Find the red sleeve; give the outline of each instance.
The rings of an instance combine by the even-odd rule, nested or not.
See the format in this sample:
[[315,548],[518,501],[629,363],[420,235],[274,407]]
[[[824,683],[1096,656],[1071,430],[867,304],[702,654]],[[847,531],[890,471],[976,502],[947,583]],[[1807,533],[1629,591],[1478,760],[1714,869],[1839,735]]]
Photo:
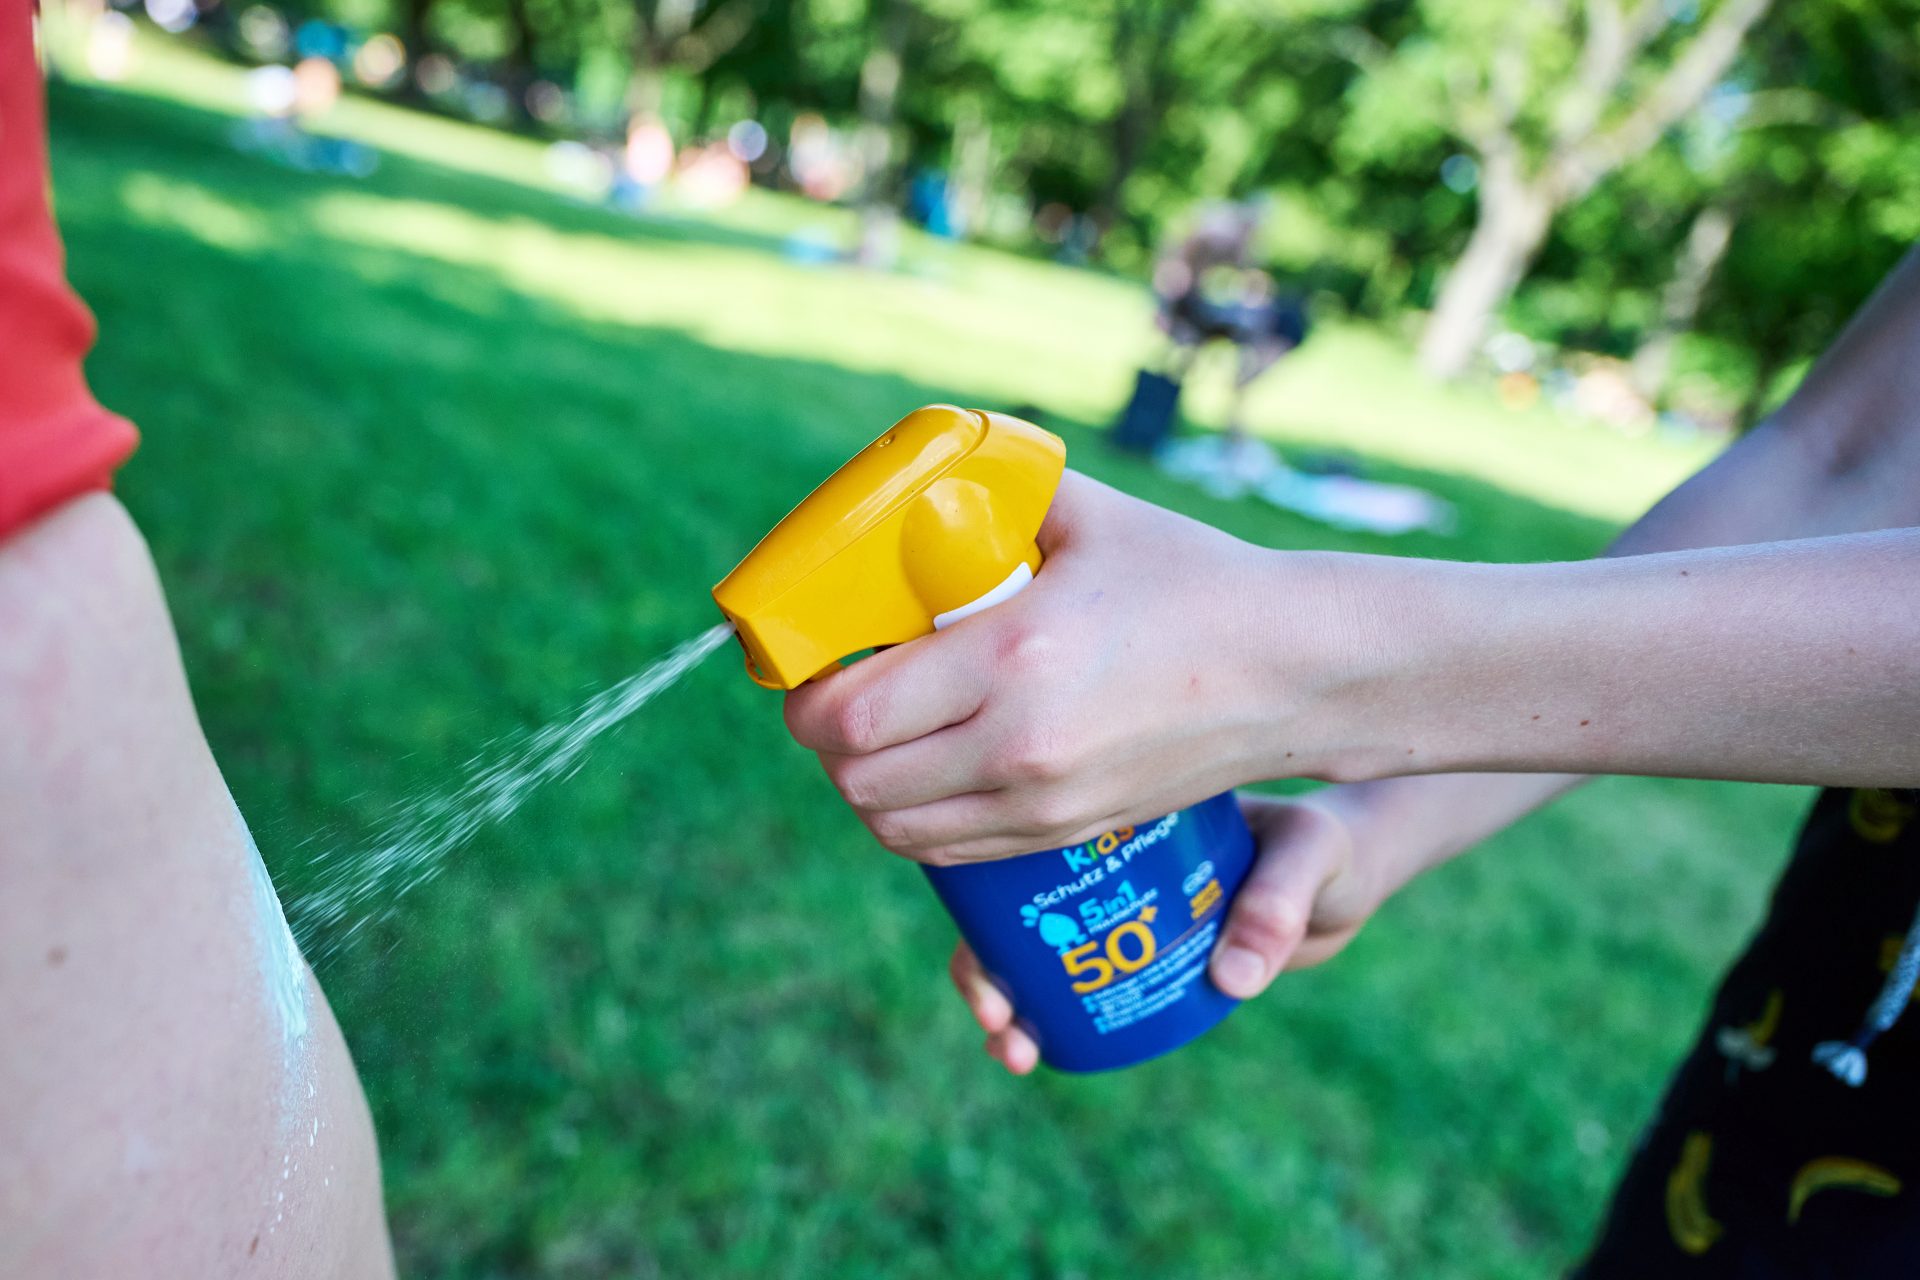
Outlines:
[[47,147],[41,82],[34,51],[31,0],[0,0],[0,539],[76,495],[109,487],[115,469],[132,452],[138,437],[129,422],[99,406],[86,385],[82,363],[95,335],[94,319],[66,283],[62,249],[48,203]]

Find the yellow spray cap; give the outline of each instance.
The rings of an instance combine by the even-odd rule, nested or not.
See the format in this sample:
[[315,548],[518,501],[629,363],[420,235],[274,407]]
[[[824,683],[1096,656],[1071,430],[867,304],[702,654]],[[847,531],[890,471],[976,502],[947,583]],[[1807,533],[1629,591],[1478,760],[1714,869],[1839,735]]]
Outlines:
[[835,472],[773,528],[713,591],[717,605],[737,629],[750,675],[765,687],[792,689],[860,651],[910,640],[1017,591],[1041,565],[1035,539],[1064,469],[1065,447],[1060,439],[1020,418],[937,404],[908,414]]

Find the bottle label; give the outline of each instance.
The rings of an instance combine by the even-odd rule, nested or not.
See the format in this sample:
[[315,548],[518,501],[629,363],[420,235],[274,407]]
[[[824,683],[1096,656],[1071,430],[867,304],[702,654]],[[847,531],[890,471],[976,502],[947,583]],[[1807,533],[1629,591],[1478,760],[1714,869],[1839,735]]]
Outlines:
[[1231,792],[1140,827],[1113,830],[1083,844],[992,863],[929,869],[928,875],[986,968],[1007,989],[1018,1013],[1033,1028],[1047,1062],[1076,1071],[1123,1065],[1173,1048],[1218,1021],[1235,1003],[1212,987],[1205,971],[1230,901],[1252,863],[1252,841]]

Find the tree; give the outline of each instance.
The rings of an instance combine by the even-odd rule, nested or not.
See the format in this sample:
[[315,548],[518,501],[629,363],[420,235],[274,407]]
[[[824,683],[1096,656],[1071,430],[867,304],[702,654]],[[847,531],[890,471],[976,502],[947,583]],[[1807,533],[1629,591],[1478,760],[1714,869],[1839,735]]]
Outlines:
[[755,0],[632,0],[630,47],[632,63],[628,105],[636,115],[658,115],[661,109],[666,76],[673,71],[698,76],[749,34],[760,6]]
[[[1664,364],[1663,392],[1683,407],[1738,426],[1750,425],[1791,386],[1793,374],[1819,352],[1920,233],[1920,0],[1853,0],[1784,6],[1747,37],[1738,74],[1719,85],[1705,105],[1645,156],[1621,168],[1560,219],[1508,311],[1511,322],[1535,337],[1561,345],[1627,356],[1650,378]],[[1729,220],[1722,240],[1716,210]]]
[[1640,0],[1628,11],[1616,0],[1586,0],[1577,19],[1558,4],[1460,6],[1429,11],[1431,39],[1395,54],[1401,74],[1386,76],[1386,88],[1415,105],[1423,84],[1447,103],[1449,131],[1467,148],[1479,170],[1473,231],[1447,273],[1419,346],[1419,363],[1431,374],[1447,378],[1463,372],[1477,350],[1492,316],[1520,283],[1558,215],[1618,168],[1648,151],[1727,74],[1747,34],[1766,12],[1771,0],[1723,0],[1688,33],[1664,0]]
[[1651,400],[1659,396],[1667,380],[1676,342],[1695,325],[1706,289],[1725,254],[1736,221],[1727,201],[1716,201],[1704,205],[1694,217],[1675,260],[1673,272],[1662,295],[1660,320],[1641,340],[1631,361],[1633,381],[1641,394]]
[[910,26],[914,15],[910,0],[873,0],[869,18],[875,34],[859,72],[861,183],[861,231],[855,258],[865,265],[891,265],[894,249],[895,212],[892,199],[897,165],[892,136]]
[[1116,0],[1111,20],[1112,57],[1121,81],[1120,101],[1111,120],[1111,162],[1096,211],[1102,222],[1111,223],[1127,216],[1122,196],[1127,183],[1144,159],[1155,130],[1173,104],[1180,85],[1175,64],[1176,43],[1183,25],[1196,8],[1185,0]]
[[434,0],[402,0],[399,15],[399,35],[405,51],[406,67],[398,91],[405,100],[418,101],[425,96],[418,82],[417,71],[420,59],[433,51],[430,35],[430,21]]

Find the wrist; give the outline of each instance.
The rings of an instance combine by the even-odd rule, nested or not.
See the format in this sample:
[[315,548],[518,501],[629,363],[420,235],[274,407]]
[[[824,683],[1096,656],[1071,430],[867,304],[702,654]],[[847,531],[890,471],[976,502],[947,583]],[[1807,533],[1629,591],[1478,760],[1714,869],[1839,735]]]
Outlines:
[[1428,841],[1422,838],[1418,825],[1406,822],[1394,802],[1389,782],[1335,784],[1298,798],[1298,803],[1321,810],[1334,818],[1347,833],[1351,855],[1343,874],[1343,893],[1360,914],[1369,915],[1435,860]]
[[1379,901],[1392,896],[1413,879],[1488,839],[1584,780],[1575,774],[1446,773],[1397,777],[1325,787],[1300,799],[1332,814],[1351,834],[1357,863],[1362,864],[1372,893]]
[[1268,583],[1261,595],[1272,615],[1246,631],[1261,646],[1262,696],[1272,730],[1272,776],[1308,776],[1343,783],[1470,768],[1481,751],[1474,738],[1481,708],[1498,689],[1497,620],[1508,610],[1501,575],[1511,567],[1335,553],[1268,553]]

